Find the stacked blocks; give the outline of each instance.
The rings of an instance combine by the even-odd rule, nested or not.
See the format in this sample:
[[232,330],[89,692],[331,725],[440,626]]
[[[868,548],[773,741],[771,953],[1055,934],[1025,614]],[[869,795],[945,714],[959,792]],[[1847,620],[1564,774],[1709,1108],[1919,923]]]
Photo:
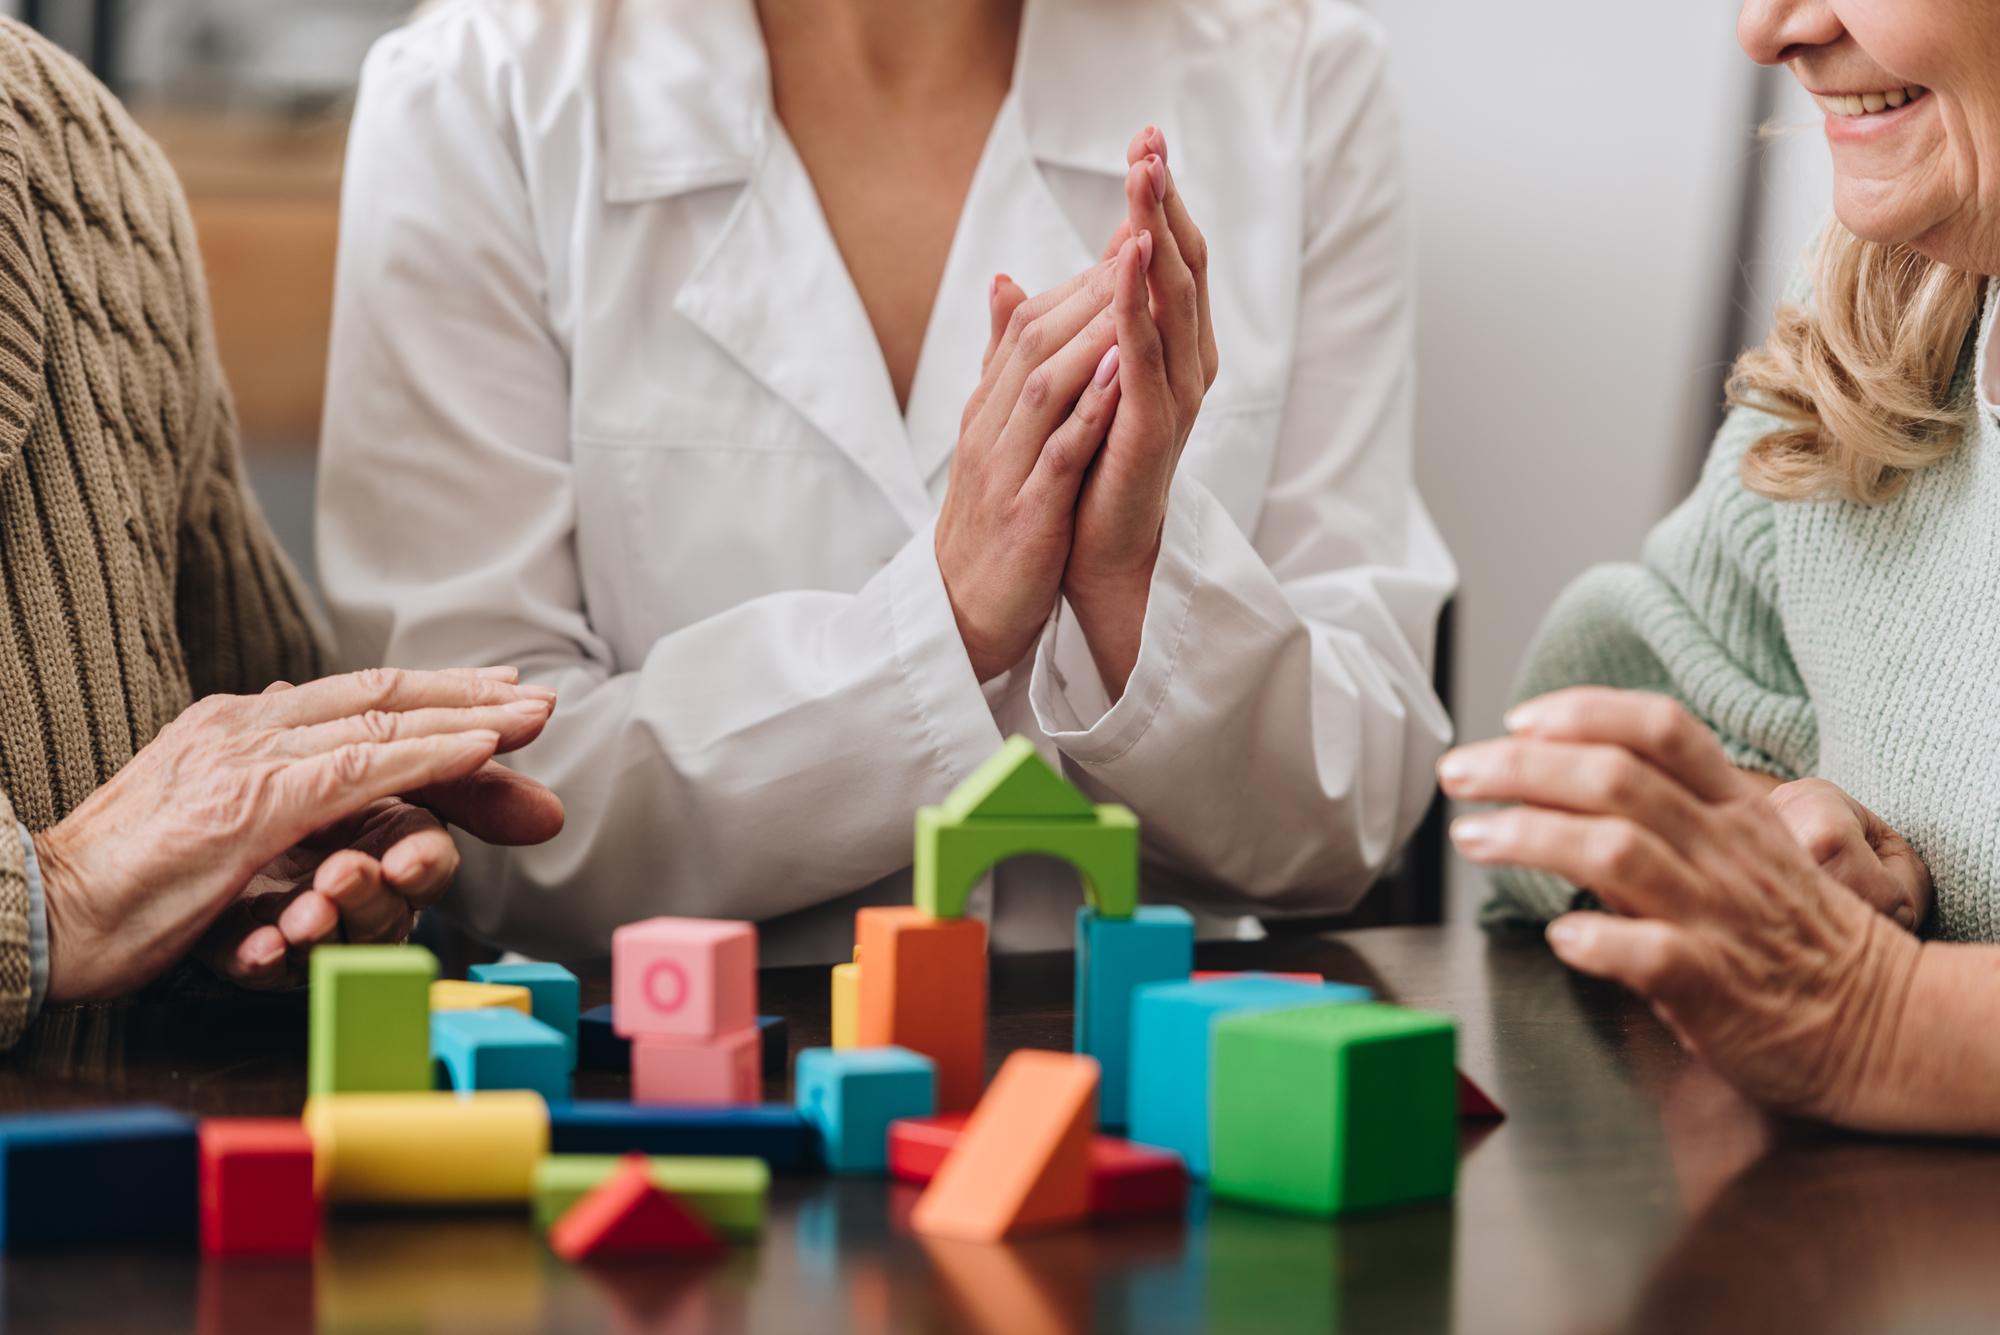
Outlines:
[[[1092,1136],[1089,1153],[1091,1216],[1111,1218],[1180,1211],[1186,1204],[1189,1180],[1181,1158],[1170,1152],[1104,1135]],[[968,1118],[964,1113],[900,1119],[891,1125],[889,1136],[890,1172],[899,1180],[920,1185],[930,1183],[961,1138]]]
[[419,1091],[431,1089],[429,985],[437,974],[437,960],[427,949],[407,946],[322,946],[312,951],[310,969],[309,1093]]
[[8,1114],[0,1120],[0,1249],[110,1237],[193,1231],[197,1215],[197,1131],[194,1119],[161,1107],[145,1105],[54,1113]]
[[965,1126],[963,1135],[913,1209],[910,1223],[921,1235],[987,1242],[1082,1221],[1090,1207],[1089,1145],[1095,1129],[1098,1065],[1089,1057],[1023,1049],[1009,1056]]
[[1107,917],[1129,917],[1137,903],[1138,823],[1133,813],[1121,806],[1095,806],[1048,767],[1027,739],[1016,736],[985,762],[938,807],[921,807],[917,813],[913,882],[915,904],[936,918],[961,918],[971,888],[986,869],[1007,858],[1026,853],[1047,853],[1068,861],[1084,876],[1087,901]]
[[[721,1235],[754,1239],[762,1230],[771,1171],[761,1159],[746,1157],[640,1157],[646,1161],[651,1182],[674,1195]],[[537,1226],[546,1231],[583,1196],[613,1175],[630,1156],[557,1154],[545,1158],[537,1166],[534,1177],[534,1207]]]
[[532,1015],[532,997],[526,988],[452,979],[439,979],[429,985],[429,1006],[432,1011],[452,1011],[499,1007],[511,1008],[524,1015]]
[[1370,1002],[1225,1017],[1215,1027],[1212,1190],[1224,1198],[1320,1217],[1446,1197],[1454,1190],[1457,1156],[1455,1025],[1445,1016]]
[[[583,1012],[577,1018],[576,1062],[581,1069],[629,1073],[631,1040],[618,1036],[614,1028],[614,1009],[606,1003]],[[757,1022],[762,1050],[762,1069],[765,1076],[784,1075],[789,1059],[789,1034],[787,1021],[783,1017],[759,1015]]]
[[887,1170],[889,1127],[897,1118],[929,1116],[935,1107],[935,1063],[919,1054],[894,1046],[850,1049],[811,1048],[801,1051],[795,1073],[795,1098],[799,1110],[821,1133],[823,1159],[828,1169],[843,1173],[881,1173]]
[[580,982],[572,972],[562,966],[548,963],[476,964],[467,971],[472,982],[525,988],[529,995],[531,1017],[563,1034],[568,1047],[570,1069],[575,1070],[580,1000]]
[[836,1049],[857,1047],[861,979],[860,948],[856,945],[851,962],[833,966],[831,977],[831,1046]]
[[714,1256],[720,1251],[720,1240],[701,1218],[676,1197],[653,1183],[645,1156],[629,1157],[606,1179],[578,1200],[548,1231],[549,1248],[566,1261],[630,1259],[671,1254]]
[[1228,981],[1144,985],[1134,992],[1126,1130],[1134,1140],[1178,1153],[1196,1178],[1209,1176],[1211,1153],[1210,1116],[1214,1026],[1220,1018],[1232,1015],[1369,999],[1368,990],[1340,984],[1307,985],[1259,975],[1245,975]]
[[216,1118],[203,1120],[198,1131],[201,1249],[212,1258],[311,1256],[318,1231],[318,1210],[314,1195],[312,1142],[302,1123],[292,1119]]
[[1100,1100],[1105,1125],[1124,1126],[1127,1119],[1127,1079],[1134,989],[1144,984],[1186,980],[1193,961],[1194,920],[1183,908],[1165,906],[1141,906],[1128,918],[1107,918],[1088,906],[1079,908],[1076,919],[1074,1049],[1097,1059],[1103,1071]]
[[522,1089],[534,1091],[551,1103],[569,1098],[570,1047],[561,1032],[508,1006],[477,1009],[434,1011],[431,1017],[431,1041],[433,1052],[449,1074],[453,1088],[460,1091]]
[[315,1183],[319,1196],[328,1201],[439,1205],[519,1202],[531,1198],[533,1167],[550,1149],[550,1118],[546,1103],[536,1092],[511,1090],[460,1094],[434,1092],[319,1095],[308,1100],[303,1121],[313,1141]]
[[811,1127],[793,1107],[773,1104],[721,1107],[660,1107],[613,1101],[578,1101],[550,1110],[550,1149],[557,1155],[611,1155],[636,1152],[652,1155],[695,1156],[755,1156],[777,1171],[798,1170],[811,1162]]
[[613,933],[613,1003],[615,1032],[633,1040],[630,1062],[634,1097],[640,1101],[714,1104],[754,1101],[761,1091],[761,1052],[756,1009],[757,938],[750,923],[663,917],[623,926]]
[[938,1111],[968,1111],[979,1099],[985,1067],[987,991],[986,927],[979,919],[934,917],[915,907],[878,907],[857,911],[857,934],[866,962],[861,978],[857,1041],[863,1047],[899,1046],[930,1058],[936,1065],[936,1102]]

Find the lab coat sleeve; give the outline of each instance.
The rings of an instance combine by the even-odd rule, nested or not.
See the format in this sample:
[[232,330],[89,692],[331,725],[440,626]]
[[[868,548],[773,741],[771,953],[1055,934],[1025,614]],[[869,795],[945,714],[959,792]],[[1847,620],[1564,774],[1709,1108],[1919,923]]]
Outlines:
[[1139,813],[1150,854],[1218,893],[1217,906],[1268,913],[1344,910],[1360,897],[1421,819],[1433,791],[1433,765],[1450,739],[1450,721],[1431,690],[1435,622],[1457,575],[1412,482],[1413,272],[1402,173],[1381,44],[1371,29],[1364,40],[1319,38],[1308,57],[1304,197],[1306,209],[1295,354],[1269,483],[1253,538],[1245,535],[1211,493],[1183,470],[1172,490],[1135,670],[1117,702],[1107,702],[1071,613],[1063,612],[1041,640],[1028,693],[1036,718],[1084,786]]
[[855,594],[804,591],[759,597],[658,639],[639,663],[619,663],[590,625],[576,558],[565,342],[551,318],[548,224],[529,203],[560,195],[550,182],[530,190],[520,136],[576,129],[523,123],[504,62],[475,50],[477,33],[431,26],[386,38],[369,60],[351,134],[322,457],[318,554],[329,603],[350,660],[416,667],[511,662],[561,695],[543,737],[506,761],[561,793],[569,816],[564,832],[542,847],[496,850],[461,837],[463,867],[446,907],[487,941],[562,959],[604,954],[615,925],[660,913],[761,919],[828,899],[909,864],[914,808],[939,799],[1003,741],[958,639],[926,527]]

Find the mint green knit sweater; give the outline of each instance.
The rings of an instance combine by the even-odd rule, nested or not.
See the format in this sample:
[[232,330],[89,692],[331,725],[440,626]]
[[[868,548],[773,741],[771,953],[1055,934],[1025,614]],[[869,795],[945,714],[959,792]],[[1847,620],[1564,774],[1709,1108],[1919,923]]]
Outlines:
[[[1709,724],[1738,764],[1786,778],[1818,775],[1841,787],[1907,838],[1931,870],[1937,903],[1926,933],[1950,940],[2000,941],[2000,424],[1976,406],[1969,409],[1961,446],[1943,461],[1916,474],[1900,497],[1876,507],[1844,502],[1779,503],[1751,494],[1739,481],[1739,460],[1772,419],[1738,408],[1719,431],[1697,490],[1648,536],[1640,563],[1589,569],[1559,597],[1540,629],[1516,683],[1516,700],[1570,685],[1592,683],[1669,693]],[[1496,872],[1484,919],[1545,920],[1567,909],[1576,891],[1555,877],[1513,869]],[[1958,375],[1966,400],[1994,326],[1996,284],[1990,284],[1976,352],[1969,344]]]

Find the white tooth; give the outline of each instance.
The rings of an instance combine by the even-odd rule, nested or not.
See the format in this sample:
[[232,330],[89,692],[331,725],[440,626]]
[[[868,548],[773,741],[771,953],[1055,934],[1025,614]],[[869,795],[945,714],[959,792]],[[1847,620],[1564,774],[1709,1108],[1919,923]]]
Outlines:
[[1869,93],[1862,96],[1861,100],[1864,110],[1869,113],[1881,112],[1887,105],[1884,95],[1880,93]]
[[1864,109],[1861,97],[1857,95],[1847,95],[1844,99],[1846,107],[1846,113],[1850,116],[1858,116],[1864,113]]
[[1901,107],[1909,100],[1905,91],[1901,89],[1893,89],[1883,95],[1886,106],[1892,109]]

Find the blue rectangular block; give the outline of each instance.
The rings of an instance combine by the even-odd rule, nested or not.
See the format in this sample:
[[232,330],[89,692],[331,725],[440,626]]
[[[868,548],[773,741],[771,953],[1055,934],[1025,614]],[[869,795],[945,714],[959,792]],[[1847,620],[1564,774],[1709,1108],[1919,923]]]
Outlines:
[[619,1154],[633,1152],[655,1155],[706,1156],[751,1156],[764,1159],[773,1171],[798,1170],[811,1166],[814,1133],[797,1109],[780,1103],[713,1106],[638,1105],[614,1101],[577,1101],[551,1105],[551,1154]]
[[565,1037],[569,1052],[569,1069],[575,1070],[580,1000],[580,982],[571,971],[559,965],[547,963],[476,964],[467,971],[470,981],[524,987],[529,991],[533,1018],[555,1029]]
[[1128,919],[1104,918],[1087,905],[1078,910],[1076,922],[1074,1031],[1074,1050],[1098,1059],[1102,1070],[1099,1098],[1100,1122],[1107,1127],[1122,1126],[1125,1119],[1133,990],[1143,984],[1187,980],[1193,960],[1193,919],[1179,907],[1144,905]]
[[450,1075],[453,1088],[459,1091],[521,1089],[533,1090],[550,1102],[568,1099],[570,1092],[569,1045],[561,1032],[508,1006],[431,1012],[431,1046],[433,1055]]
[[[630,1040],[617,1035],[612,1028],[613,1007],[607,1004],[583,1011],[579,1018],[578,1041],[578,1066],[587,1070],[626,1072],[630,1070]],[[783,1075],[789,1056],[788,1024],[783,1016],[759,1016],[757,1021],[761,1040],[762,1073],[766,1075]]]
[[0,1251],[31,1245],[148,1234],[190,1232],[196,1227],[198,1199],[198,1143],[196,1119],[156,1105],[0,1116]]
[[1210,1123],[1214,1023],[1225,1016],[1371,999],[1369,989],[1332,982],[1318,986],[1249,974],[1239,979],[1198,983],[1172,983],[1141,986],[1134,995],[1129,1094],[1126,1129],[1130,1140],[1179,1152],[1193,1177],[1207,1178],[1211,1162]]
[[887,1142],[890,1122],[900,1117],[929,1116],[935,1112],[935,1063],[929,1058],[898,1046],[842,1049],[812,1048],[801,1050],[794,1076],[795,1100],[800,1111],[820,1133],[823,1159],[829,1170],[846,1173],[882,1173],[888,1170]]

